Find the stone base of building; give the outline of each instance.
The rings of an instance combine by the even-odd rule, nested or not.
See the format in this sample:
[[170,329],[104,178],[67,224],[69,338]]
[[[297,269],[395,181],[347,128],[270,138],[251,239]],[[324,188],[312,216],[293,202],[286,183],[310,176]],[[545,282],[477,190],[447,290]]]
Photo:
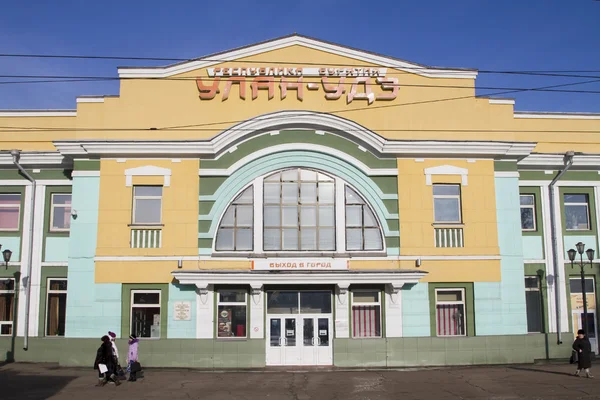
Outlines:
[[[571,350],[570,341],[557,346],[555,334],[530,334],[503,336],[483,336],[456,338],[419,337],[368,339],[333,339],[333,367],[411,367],[534,363],[535,360],[569,358]],[[219,369],[236,368],[261,368],[266,366],[266,342],[262,339],[231,341],[204,339],[160,339],[156,340],[145,340],[140,343],[140,359],[145,367],[169,367]],[[100,344],[100,339],[68,338],[29,338],[29,350],[23,350],[23,337],[17,337],[12,346],[12,338],[0,338],[0,351],[3,359],[19,362],[51,362],[67,367],[92,367],[97,349]],[[116,340],[123,359],[127,352],[127,340]],[[573,337],[568,332],[563,337]]]

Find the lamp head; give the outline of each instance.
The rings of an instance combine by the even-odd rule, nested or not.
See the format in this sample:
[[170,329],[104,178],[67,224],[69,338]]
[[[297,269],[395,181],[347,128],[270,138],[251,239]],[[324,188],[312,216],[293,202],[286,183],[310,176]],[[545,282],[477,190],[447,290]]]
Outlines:
[[567,251],[569,259],[572,263],[575,259],[575,258],[577,251],[573,249],[571,249]]
[[580,255],[582,255],[585,249],[585,244],[581,242],[578,242],[576,245],[577,250]]
[[12,255],[12,251],[8,249],[5,249],[2,253],[3,257],[6,267],[7,268],[8,268],[8,264]]
[[593,261],[595,252],[593,248],[592,250],[591,248],[587,250],[586,253],[589,261],[591,262]]

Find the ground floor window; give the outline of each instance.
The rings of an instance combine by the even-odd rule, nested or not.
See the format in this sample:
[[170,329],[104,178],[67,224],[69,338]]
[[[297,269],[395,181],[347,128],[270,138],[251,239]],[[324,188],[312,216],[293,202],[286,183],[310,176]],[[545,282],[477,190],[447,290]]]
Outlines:
[[0,335],[11,335],[13,327],[13,315],[15,296],[15,279],[10,279],[0,278]]
[[380,291],[376,290],[352,290],[352,334],[353,338],[376,338],[381,337],[381,300]]
[[245,338],[247,335],[247,291],[242,289],[224,289],[217,292],[218,297],[217,312],[217,336],[220,338]]
[[527,322],[527,328],[529,333],[536,333],[543,332],[543,326],[542,303],[540,287],[540,280],[538,276],[525,276],[525,294],[526,300]]
[[161,290],[131,290],[131,331],[139,338],[160,338],[161,304]]
[[435,293],[436,299],[437,336],[466,336],[465,302],[465,293],[464,289],[436,289]]
[[67,279],[62,279],[48,278],[47,293],[46,326],[46,336],[65,336],[66,307],[67,291]]

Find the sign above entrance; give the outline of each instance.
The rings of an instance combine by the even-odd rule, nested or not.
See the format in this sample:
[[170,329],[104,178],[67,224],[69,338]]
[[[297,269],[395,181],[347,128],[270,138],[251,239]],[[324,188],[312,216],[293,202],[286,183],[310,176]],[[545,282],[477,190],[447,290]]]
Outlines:
[[[226,101],[229,97],[233,84],[238,86],[239,96],[242,100],[246,100],[246,91],[249,85],[252,100],[258,99],[259,91],[267,91],[268,100],[275,98],[275,87],[279,86],[280,96],[282,100],[286,98],[289,90],[294,90],[298,100],[303,101],[305,88],[310,91],[319,91],[322,87],[326,100],[338,100],[345,94],[347,105],[355,100],[366,100],[370,105],[375,101],[388,101],[396,99],[399,89],[398,78],[390,78],[386,77],[387,68],[358,68],[328,67],[240,67],[236,66],[224,68],[207,68],[208,79],[196,78],[200,100],[211,100],[215,98],[217,93],[221,93],[221,100]],[[316,78],[305,82],[303,77]]]
[[315,270],[320,271],[343,270],[348,270],[348,261],[343,259],[324,258],[320,259],[274,259],[252,260],[252,270],[285,270],[296,271]]

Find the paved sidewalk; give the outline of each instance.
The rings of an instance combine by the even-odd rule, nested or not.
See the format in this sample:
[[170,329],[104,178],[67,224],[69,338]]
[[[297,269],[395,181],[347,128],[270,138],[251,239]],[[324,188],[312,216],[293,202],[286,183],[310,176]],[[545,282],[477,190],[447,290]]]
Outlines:
[[97,373],[91,369],[62,368],[50,365],[17,363],[0,366],[0,400],[29,399],[107,400],[118,399],[248,399],[341,400],[422,399],[600,399],[600,374],[598,379],[577,378],[569,375],[574,369],[568,365],[561,365],[448,368],[423,370],[307,370],[275,370],[220,372],[208,372],[193,370],[152,369],[145,371],[145,378],[134,383],[123,382],[121,386],[108,385],[104,387],[95,387]]

